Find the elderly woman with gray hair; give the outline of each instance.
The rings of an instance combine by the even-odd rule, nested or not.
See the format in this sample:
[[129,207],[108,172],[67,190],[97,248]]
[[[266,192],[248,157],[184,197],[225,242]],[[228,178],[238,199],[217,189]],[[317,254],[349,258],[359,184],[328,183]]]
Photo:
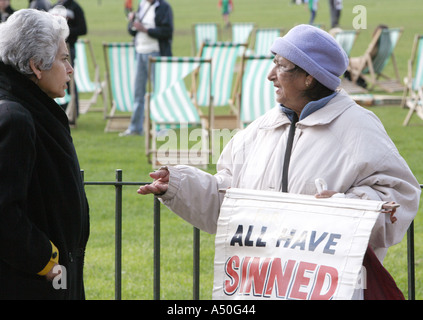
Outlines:
[[[370,288],[357,293],[356,298],[367,298],[388,297],[385,284],[390,278],[381,265],[389,247],[401,241],[407,229],[417,212],[419,203],[420,187],[408,166],[389,137],[379,119],[371,112],[357,105],[344,90],[339,90],[340,78],[348,66],[348,58],[344,51],[328,33],[309,25],[300,25],[293,28],[283,37],[276,39],[270,49],[274,56],[274,66],[268,75],[268,80],[273,82],[277,101],[280,105],[274,108],[256,120],[244,130],[238,132],[225,147],[217,164],[217,173],[212,175],[195,168],[181,165],[163,168],[149,175],[155,180],[152,184],[139,187],[138,194],[157,194],[170,209],[197,227],[210,233],[216,232],[219,211],[223,198],[218,189],[233,187],[238,188],[278,191],[329,197],[338,192],[345,197],[383,201],[393,201],[401,205],[393,217],[394,211],[379,216],[372,231],[365,260],[368,276],[376,274],[386,275],[383,281],[372,285],[372,295]],[[324,178],[329,190],[319,194],[315,185],[315,179]],[[394,290],[392,297],[404,297]]]
[[67,116],[53,99],[64,95],[73,70],[69,62],[69,53],[65,41],[70,31],[64,18],[32,9],[24,9],[16,12],[4,23],[0,25],[0,211],[0,299],[84,299],[83,272],[84,253],[89,233],[88,203],[85,194],[78,161],[72,140]]

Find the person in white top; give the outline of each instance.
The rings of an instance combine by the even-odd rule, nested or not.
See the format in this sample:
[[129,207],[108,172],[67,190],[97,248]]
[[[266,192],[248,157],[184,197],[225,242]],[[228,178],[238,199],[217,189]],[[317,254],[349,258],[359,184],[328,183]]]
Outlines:
[[[336,193],[342,193],[346,197],[399,203],[401,207],[389,214],[382,213],[377,220],[370,236],[368,254],[374,256],[380,266],[389,247],[401,241],[418,210],[421,190],[418,182],[385,130],[380,120],[370,111],[356,104],[344,90],[339,90],[340,78],[348,66],[348,58],[343,50],[327,32],[309,25],[299,25],[290,30],[284,37],[276,39],[271,48],[275,65],[267,77],[276,87],[276,100],[280,104],[256,120],[244,130],[239,131],[225,147],[217,163],[217,173],[213,175],[196,168],[182,165],[165,167],[149,175],[155,180],[152,184],[139,187],[138,194],[157,194],[166,206],[196,227],[210,233],[215,233],[223,196],[218,190],[230,187],[302,194],[329,197]],[[324,178],[330,191],[318,192],[314,183],[317,178]]]
[[128,129],[120,134],[120,136],[135,135],[143,135],[144,107],[147,80],[148,76],[148,62],[150,56],[172,56],[171,46],[173,33],[173,13],[170,5],[164,0],[142,0],[137,11],[129,16],[130,22],[129,31],[134,37],[137,60],[136,66],[137,70],[135,79],[134,90],[134,109]]

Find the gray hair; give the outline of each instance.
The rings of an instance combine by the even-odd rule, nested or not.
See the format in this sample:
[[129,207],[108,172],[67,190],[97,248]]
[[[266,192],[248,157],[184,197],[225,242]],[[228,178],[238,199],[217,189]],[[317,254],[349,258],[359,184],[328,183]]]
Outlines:
[[21,73],[27,75],[34,74],[30,67],[30,61],[32,58],[36,66],[42,70],[47,70],[51,69],[53,63],[59,47],[60,40],[66,40],[69,34],[69,28],[66,21],[63,17],[58,16],[45,12],[32,9],[21,9],[12,14],[6,22],[0,24],[0,61],[11,66]]

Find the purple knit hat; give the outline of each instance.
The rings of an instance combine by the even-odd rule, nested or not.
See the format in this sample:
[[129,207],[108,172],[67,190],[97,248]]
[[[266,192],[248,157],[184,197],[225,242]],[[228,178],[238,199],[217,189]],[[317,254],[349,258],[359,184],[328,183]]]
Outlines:
[[278,37],[271,47],[271,53],[279,55],[289,60],[300,67],[328,88],[334,90],[340,85],[340,76],[346,71],[348,64],[348,56],[342,48],[330,34],[316,27],[302,24],[293,28],[283,37]]

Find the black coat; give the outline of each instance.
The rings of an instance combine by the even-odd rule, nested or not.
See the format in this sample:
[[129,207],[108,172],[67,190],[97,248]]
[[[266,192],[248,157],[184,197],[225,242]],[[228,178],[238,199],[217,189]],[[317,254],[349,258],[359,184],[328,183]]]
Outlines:
[[[67,117],[63,110],[36,85],[26,77],[0,62],[0,299],[84,299],[83,272],[84,253],[89,234],[89,222],[88,203],[85,194],[78,161],[71,136]],[[66,289],[53,289],[53,283],[36,274],[46,266],[52,254],[50,241],[59,249],[59,264],[66,268]]]

